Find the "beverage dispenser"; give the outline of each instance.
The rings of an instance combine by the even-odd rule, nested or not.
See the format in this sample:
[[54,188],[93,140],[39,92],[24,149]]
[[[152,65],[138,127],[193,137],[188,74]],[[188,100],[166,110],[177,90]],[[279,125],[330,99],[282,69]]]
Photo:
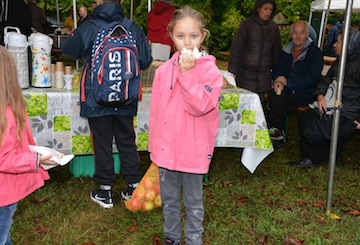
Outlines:
[[[18,82],[21,88],[24,89],[29,87],[29,75],[28,54],[28,50],[29,44],[25,35],[20,33],[19,28],[8,26],[4,28],[4,41],[6,49],[10,52],[14,59],[15,64],[17,68],[18,78]],[[9,31],[14,30],[16,31]]]
[[39,88],[49,88],[52,86],[51,75],[51,52],[53,41],[50,37],[44,34],[40,33],[34,33],[30,35],[29,41],[32,53],[32,86]]

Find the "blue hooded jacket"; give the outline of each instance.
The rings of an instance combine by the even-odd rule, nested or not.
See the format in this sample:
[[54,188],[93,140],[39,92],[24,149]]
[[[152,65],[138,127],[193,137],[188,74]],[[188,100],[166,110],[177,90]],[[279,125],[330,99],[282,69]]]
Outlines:
[[[137,101],[135,101],[126,106],[119,108],[101,106],[95,102],[89,76],[91,67],[85,66],[87,76],[82,78],[84,81],[80,89],[80,107],[81,105],[80,115],[84,117],[91,118],[113,115],[131,116],[135,116],[137,112]],[[98,27],[90,21],[87,21],[74,31],[73,35],[64,41],[61,47],[62,53],[74,59],[84,58],[89,61],[90,59],[92,47],[98,31]],[[136,40],[136,44],[139,52],[140,69],[145,69],[150,66],[152,59],[150,46],[142,29],[134,22],[130,27],[130,30]],[[103,3],[95,8],[92,14],[93,19],[101,19],[107,22],[121,21],[125,17],[121,5],[117,3]]]

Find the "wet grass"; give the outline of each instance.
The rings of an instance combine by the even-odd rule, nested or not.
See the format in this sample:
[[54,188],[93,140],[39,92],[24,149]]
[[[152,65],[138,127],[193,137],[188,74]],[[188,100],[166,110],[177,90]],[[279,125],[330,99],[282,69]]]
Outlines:
[[[326,164],[312,170],[299,170],[286,165],[290,160],[299,160],[298,137],[295,119],[291,116],[289,139],[285,147],[273,153],[263,161],[254,174],[249,173],[240,162],[241,149],[229,148],[216,148],[209,175],[209,184],[204,189],[205,216],[204,227],[204,244],[224,245],[241,244],[287,244],[298,241],[304,244],[360,244],[360,191],[360,163],[358,149],[360,142],[360,133],[356,133],[349,143],[345,153],[337,163],[335,174],[332,211],[341,218],[337,220],[328,218],[325,214],[329,168]],[[163,239],[161,208],[146,212],[133,213],[124,208],[119,193],[126,185],[121,176],[117,176],[114,192],[114,208],[107,211],[91,201],[89,197],[89,191],[96,186],[91,178],[74,178],[67,166],[50,170],[51,180],[42,188],[19,203],[18,210],[15,215],[12,236],[14,244],[123,244],[136,245],[159,244]],[[140,152],[144,174],[150,163],[148,153]]]

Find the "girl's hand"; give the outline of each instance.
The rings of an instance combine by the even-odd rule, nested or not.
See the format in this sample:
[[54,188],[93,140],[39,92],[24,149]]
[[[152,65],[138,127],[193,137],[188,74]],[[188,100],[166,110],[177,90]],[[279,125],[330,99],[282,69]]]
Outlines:
[[181,72],[183,73],[195,67],[196,61],[195,55],[186,53],[186,54],[183,53],[180,57],[179,63]]
[[50,160],[48,160],[52,157],[51,153],[50,155],[40,155],[40,159],[39,164],[50,165],[57,165],[59,164],[54,161]]
[[327,110],[327,106],[326,101],[323,95],[319,95],[317,96],[318,108],[319,112],[326,112]]

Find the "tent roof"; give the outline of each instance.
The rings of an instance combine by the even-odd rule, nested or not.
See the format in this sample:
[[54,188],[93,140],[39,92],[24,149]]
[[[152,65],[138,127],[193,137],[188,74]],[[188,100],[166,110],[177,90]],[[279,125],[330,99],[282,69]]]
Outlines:
[[[316,0],[311,3],[311,12],[318,11],[325,11],[328,9],[329,3],[330,0]],[[347,1],[343,0],[331,0],[330,5],[330,11],[336,12],[337,11],[345,11],[346,9],[346,5]],[[353,12],[360,12],[360,0],[353,0]]]

